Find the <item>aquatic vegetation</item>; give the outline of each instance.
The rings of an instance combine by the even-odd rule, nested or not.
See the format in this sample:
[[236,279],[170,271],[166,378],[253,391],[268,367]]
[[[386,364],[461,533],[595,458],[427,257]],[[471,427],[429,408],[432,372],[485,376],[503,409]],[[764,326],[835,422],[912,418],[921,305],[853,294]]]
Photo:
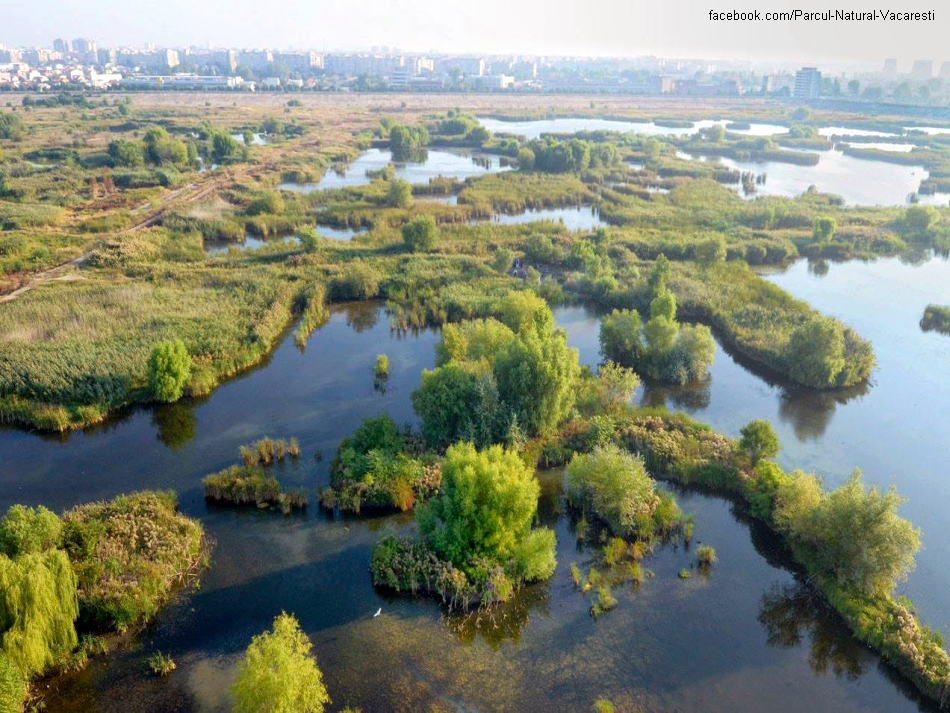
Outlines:
[[312,653],[312,645],[294,616],[283,613],[274,619],[272,629],[254,637],[238,666],[238,672],[230,691],[237,713],[252,713],[296,711],[303,713],[321,713],[330,702],[322,674]]
[[509,599],[521,583],[549,579],[555,568],[555,539],[553,531],[545,528],[531,529],[540,490],[532,472],[515,453],[495,446],[479,452],[468,442],[450,446],[442,462],[442,492],[415,510],[421,538],[417,541],[386,538],[375,546],[371,567],[375,584],[404,592],[429,592],[440,595],[443,602],[451,606],[489,605]]
[[611,532],[621,537],[649,538],[655,534],[665,534],[674,528],[680,514],[669,494],[657,492],[655,482],[647,473],[642,459],[624,451],[614,445],[597,446],[590,454],[576,453],[567,468],[567,490],[569,502],[575,507],[582,508],[606,524]]
[[708,567],[717,561],[717,556],[714,548],[708,545],[700,545],[697,549],[696,554],[699,565]]
[[157,676],[166,677],[177,668],[175,661],[169,656],[160,652],[156,652],[149,657],[147,662],[150,670]]
[[239,450],[244,467],[249,467],[261,465],[267,466],[277,462],[282,462],[288,455],[294,459],[300,456],[299,444],[296,439],[292,438],[288,441],[284,439],[273,439],[269,437],[265,437],[250,444],[240,446]]
[[937,331],[943,334],[950,334],[950,306],[943,306],[931,304],[926,307],[922,318],[920,322],[920,327],[925,331]]
[[240,505],[252,504],[258,507],[272,506],[278,508],[286,515],[297,509],[307,508],[308,502],[306,491],[299,489],[284,491],[276,477],[267,474],[261,466],[232,466],[219,472],[205,477],[202,482],[206,499]]
[[376,360],[374,367],[374,373],[377,379],[386,378],[389,374],[389,363],[388,356],[384,354],[378,354]]
[[206,562],[206,553],[203,548],[204,532],[199,523],[178,513],[176,497],[172,492],[144,492],[118,496],[112,501],[81,505],[63,513],[64,532],[63,545],[74,567],[78,581],[79,617],[81,622],[95,628],[122,630],[136,623],[151,619],[168,599],[173,588],[194,575]]
[[688,579],[692,578],[692,574],[689,570],[685,569],[681,569],[678,574],[680,579]]
[[608,585],[604,584],[597,587],[597,596],[595,601],[591,607],[591,615],[595,618],[613,609],[618,603],[616,598],[612,594],[611,589]]

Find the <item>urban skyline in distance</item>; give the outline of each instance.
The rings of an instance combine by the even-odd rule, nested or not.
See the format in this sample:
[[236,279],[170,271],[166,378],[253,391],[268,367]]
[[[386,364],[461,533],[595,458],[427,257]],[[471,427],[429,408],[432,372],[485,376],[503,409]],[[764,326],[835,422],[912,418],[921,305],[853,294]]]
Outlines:
[[[692,0],[669,5],[622,0],[592,0],[582,5],[560,0],[515,3],[487,0],[477,4],[418,0],[409,7],[401,0],[355,0],[346,4],[313,3],[279,0],[265,11],[247,0],[192,2],[169,0],[159,5],[133,0],[98,0],[93,13],[60,0],[38,0],[28,6],[15,5],[5,11],[1,42],[19,46],[41,46],[50,35],[89,36],[108,46],[141,46],[150,42],[159,47],[280,48],[309,49],[322,52],[367,51],[376,46],[397,46],[405,52],[441,53],[520,54],[539,56],[700,58],[719,62],[732,60],[768,64],[815,64],[834,71],[849,66],[879,65],[885,56],[898,58],[903,65],[925,56],[940,61],[950,24],[939,12],[935,21],[924,24],[878,23],[713,23],[708,20],[708,6]],[[788,0],[777,0],[774,10],[795,4]],[[753,4],[745,0],[728,9],[742,10]],[[819,8],[816,0],[808,0],[795,6]]]

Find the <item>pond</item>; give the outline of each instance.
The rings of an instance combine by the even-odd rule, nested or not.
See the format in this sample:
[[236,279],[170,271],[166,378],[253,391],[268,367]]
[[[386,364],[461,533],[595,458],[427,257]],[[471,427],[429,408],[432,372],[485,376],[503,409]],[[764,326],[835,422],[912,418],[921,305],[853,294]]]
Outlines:
[[[392,597],[372,587],[367,569],[371,546],[386,530],[411,530],[408,516],[349,518],[324,514],[314,505],[302,516],[209,506],[202,497],[199,479],[236,461],[238,446],[265,435],[298,437],[304,455],[275,471],[282,482],[314,490],[328,481],[328,465],[338,443],[366,417],[386,412],[399,422],[416,422],[409,399],[423,369],[433,367],[437,331],[394,333],[380,304],[334,307],[331,318],[300,351],[288,336],[262,366],[227,382],[206,399],[131,410],[100,426],[63,437],[0,429],[0,506],[42,503],[56,509],[143,488],[175,488],[184,512],[201,519],[216,545],[200,590],[182,595],[143,632],[83,671],[52,680],[47,711],[226,710],[226,692],[242,649],[283,610],[295,613],[311,639],[335,705],[361,706],[364,711],[417,710],[434,706],[491,711],[586,710],[597,697],[609,697],[621,710],[788,711],[913,711],[918,705],[875,656],[857,644],[790,574],[781,551],[766,533],[748,524],[724,500],[686,492],[677,494],[684,510],[695,513],[697,540],[715,545],[720,559],[710,575],[683,581],[675,575],[695,558],[683,547],[664,546],[644,564],[656,574],[641,585],[614,588],[620,605],[596,623],[588,616],[589,598],[573,590],[569,565],[590,566],[593,555],[576,541],[560,495],[560,473],[543,473],[539,518],[558,535],[558,570],[549,582],[531,587],[481,623],[444,617],[435,602]],[[862,301],[868,318],[854,325],[877,345],[881,366],[874,388],[855,402],[870,404],[887,376],[896,390],[869,414],[847,402],[790,397],[720,352],[706,397],[653,391],[637,397],[690,410],[732,434],[749,418],[775,416],[785,445],[782,462],[817,468],[838,479],[853,465],[863,465],[876,483],[894,463],[902,492],[913,491],[914,479],[942,494],[935,456],[947,415],[921,424],[921,409],[945,402],[947,385],[936,375],[911,383],[947,356],[950,339],[915,333],[919,303],[944,296],[930,293],[947,282],[946,263],[930,263],[920,268],[882,262],[887,272],[871,275],[920,285],[900,294],[900,308],[885,303],[892,292],[861,286],[870,277],[845,265],[840,287],[797,266],[771,278],[847,319]],[[580,308],[566,307],[556,311],[586,363],[596,363],[597,319]],[[893,399],[905,399],[896,416],[914,411],[921,426],[904,433],[876,419]],[[166,680],[149,675],[145,659],[157,649],[174,657],[179,669]],[[945,580],[929,600],[920,596],[920,570],[909,584],[927,616],[947,589]],[[914,509],[936,561],[946,555],[929,520]],[[378,352],[389,356],[390,376],[382,390],[374,386],[373,367]],[[911,493],[914,508],[944,508],[948,498]],[[876,343],[884,336],[896,340],[891,348]],[[889,442],[895,453],[878,462]],[[882,335],[876,317],[889,326]]]
[[[904,205],[909,203],[909,196],[917,191],[921,182],[930,175],[923,166],[911,166],[853,157],[836,150],[815,152],[820,156],[818,164],[811,166],[772,161],[741,161],[722,156],[718,161],[725,167],[742,172],[767,175],[765,182],[756,186],[756,193],[744,195],[739,184],[732,185],[744,198],[752,199],[759,195],[776,195],[790,197],[801,195],[813,185],[820,191],[841,196],[847,205]],[[677,152],[681,158],[694,158],[690,153]]]
[[510,166],[502,166],[498,156],[479,152],[445,149],[431,149],[424,152],[422,160],[394,160],[391,150],[370,149],[346,166],[328,169],[318,182],[306,184],[286,183],[279,184],[281,189],[302,192],[365,185],[372,181],[367,172],[383,170],[390,162],[394,163],[395,177],[404,179],[413,184],[427,184],[430,180],[439,176],[461,180],[470,177],[510,170]]
[[[251,133],[252,138],[249,145],[263,145],[267,144],[267,139],[265,134],[253,132]],[[240,132],[236,133],[232,133],[231,136],[234,140],[245,144],[244,134]]]
[[[562,118],[520,121],[513,121],[483,117],[478,119],[480,124],[494,133],[504,133],[523,136],[530,140],[539,138],[543,133],[571,134],[581,131],[608,131],[663,136],[684,136],[717,124],[727,124],[728,120],[695,120],[690,127],[671,127],[659,126],[651,121],[630,121],[590,118]],[[765,136],[788,133],[788,127],[761,123],[751,123],[749,129],[729,130],[734,133],[758,136]]]
[[[601,227],[607,227],[608,223],[601,219],[599,211],[595,207],[585,206],[552,208],[542,209],[528,209],[520,213],[513,214],[497,213],[491,217],[490,221],[495,224],[506,225],[523,224],[542,220],[546,221],[561,222],[570,230],[594,230]],[[472,223],[483,222],[475,219]]]
[[289,235],[266,238],[245,234],[244,240],[240,242],[221,240],[205,240],[203,244],[206,255],[213,255],[226,254],[231,250],[244,251],[256,249],[267,246],[281,245],[290,248],[299,244],[299,239],[294,235]]

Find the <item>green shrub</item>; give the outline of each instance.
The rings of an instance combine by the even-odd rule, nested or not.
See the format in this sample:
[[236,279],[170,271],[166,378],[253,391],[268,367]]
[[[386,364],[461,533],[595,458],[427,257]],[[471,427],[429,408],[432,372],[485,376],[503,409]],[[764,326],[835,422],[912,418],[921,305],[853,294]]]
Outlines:
[[754,469],[762,458],[771,459],[777,456],[780,446],[778,437],[768,420],[753,420],[740,430],[739,448],[749,459],[751,465]]
[[402,236],[407,248],[412,252],[429,252],[434,248],[438,237],[438,229],[432,216],[424,215],[413,219],[402,226]]

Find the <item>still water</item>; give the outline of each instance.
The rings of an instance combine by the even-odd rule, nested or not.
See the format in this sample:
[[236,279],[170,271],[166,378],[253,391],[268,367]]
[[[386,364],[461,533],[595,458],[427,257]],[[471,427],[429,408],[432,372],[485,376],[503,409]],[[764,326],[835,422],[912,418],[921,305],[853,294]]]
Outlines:
[[[819,155],[819,163],[811,166],[769,161],[739,161],[725,157],[718,159],[722,166],[735,170],[766,175],[766,182],[756,185],[756,193],[743,196],[750,199],[760,195],[774,195],[792,197],[800,195],[813,185],[820,191],[840,196],[847,205],[903,205],[909,203],[909,196],[917,191],[921,183],[930,173],[921,166],[909,166],[880,161],[855,158],[836,150],[815,152]],[[692,156],[683,152],[677,152],[680,157]],[[742,193],[740,185],[732,186]]]
[[499,156],[477,152],[447,149],[423,151],[418,160],[395,160],[390,150],[369,149],[348,165],[333,169],[328,169],[318,182],[309,184],[283,183],[278,187],[285,190],[306,192],[318,190],[366,185],[372,180],[366,171],[379,171],[393,162],[396,176],[413,184],[427,184],[432,179],[438,177],[454,178],[460,180],[470,177],[510,170],[510,166],[501,166]]
[[[0,430],[0,509],[16,501],[59,508],[140,488],[175,488],[185,513],[200,518],[217,545],[200,590],[182,595],[144,631],[84,671],[52,681],[47,711],[135,711],[224,710],[236,660],[249,642],[283,609],[296,614],[311,639],[335,706],[361,706],[364,712],[429,709],[504,711],[586,710],[597,697],[608,697],[620,710],[789,711],[918,711],[912,696],[875,657],[857,644],[790,573],[780,547],[722,500],[687,491],[677,495],[684,510],[695,513],[697,540],[715,545],[720,560],[709,575],[681,581],[675,574],[695,559],[684,547],[664,546],[644,564],[656,574],[638,587],[618,586],[618,608],[594,622],[588,615],[589,597],[574,591],[568,566],[594,564],[593,554],[577,543],[560,496],[560,473],[544,473],[539,519],[558,533],[558,570],[549,582],[531,587],[487,621],[445,619],[436,603],[389,596],[372,588],[367,568],[371,546],[386,530],[407,531],[413,526],[406,516],[347,518],[326,515],[314,506],[299,516],[207,506],[201,494],[200,478],[237,460],[237,446],[264,435],[299,437],[301,460],[274,471],[284,483],[315,489],[327,482],[329,461],[339,441],[367,417],[386,411],[399,422],[414,422],[409,396],[433,361],[437,331],[395,334],[379,304],[340,307],[300,352],[288,337],[260,367],[223,385],[205,400],[132,410],[103,426],[63,438]],[[927,301],[948,302],[949,263],[935,260],[917,268],[893,260],[869,264],[851,263],[809,272],[804,262],[770,278],[820,308],[841,317],[874,341],[880,363],[873,386],[863,393],[814,397],[768,382],[720,351],[709,385],[697,390],[646,389],[635,398],[689,411],[731,434],[753,417],[771,417],[783,438],[782,464],[818,469],[835,482],[859,464],[873,482],[895,482],[913,499],[905,512],[923,527],[927,548],[907,588],[929,622],[945,620],[947,582],[934,567],[945,555],[940,517],[949,502],[941,464],[941,434],[946,434],[948,385],[940,367],[950,356],[950,338],[920,332],[916,324]],[[565,307],[556,312],[585,363],[597,363],[597,317],[578,307]],[[145,659],[157,649],[173,656],[179,667],[167,680],[149,675]],[[383,390],[373,386],[375,354],[388,354],[391,374]]]
[[[717,124],[728,124],[727,120],[695,120],[690,127],[671,127],[659,126],[650,120],[642,122],[588,118],[561,118],[523,121],[511,121],[484,117],[478,119],[480,124],[494,133],[504,133],[523,136],[530,140],[539,138],[543,134],[571,134],[581,131],[608,131],[663,136],[685,136]],[[758,136],[765,136],[788,133],[788,127],[761,123],[751,123],[749,129],[729,129],[734,133]]]

